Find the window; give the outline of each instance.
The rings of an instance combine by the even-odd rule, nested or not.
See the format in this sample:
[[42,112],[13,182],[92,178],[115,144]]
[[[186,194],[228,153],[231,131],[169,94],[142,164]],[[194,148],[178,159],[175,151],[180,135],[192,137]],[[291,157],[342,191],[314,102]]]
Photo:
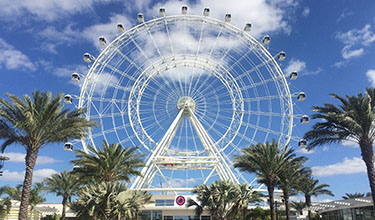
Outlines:
[[164,216],[163,220],[173,220],[173,216]]
[[155,206],[174,206],[174,200],[155,200]]
[[155,211],[153,212],[152,213],[153,218],[151,219],[156,220],[162,220],[162,212]]
[[201,220],[211,220],[210,216],[201,216]]
[[151,220],[151,212],[149,211],[145,212],[141,212],[140,211],[139,216],[141,220]]

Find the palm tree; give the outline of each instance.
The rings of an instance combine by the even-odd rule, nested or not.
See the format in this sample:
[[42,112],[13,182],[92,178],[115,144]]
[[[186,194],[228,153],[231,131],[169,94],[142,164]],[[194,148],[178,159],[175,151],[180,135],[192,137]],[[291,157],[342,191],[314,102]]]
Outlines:
[[70,206],[73,211],[76,212],[77,216],[83,219],[121,219],[121,214],[119,205],[118,200],[118,195],[122,192],[127,190],[125,184],[120,182],[102,182],[98,184],[92,183],[82,188],[78,194],[79,200],[75,202]]
[[40,195],[40,191],[41,192],[43,188],[43,184],[41,183],[36,183],[30,193],[30,201],[29,199],[30,209],[31,213],[34,214],[34,212],[33,212],[37,204],[39,204],[46,201],[46,199]]
[[274,189],[278,181],[279,176],[282,171],[287,165],[289,163],[301,163],[301,158],[296,156],[292,149],[291,149],[286,146],[282,149],[280,148],[275,140],[273,140],[272,143],[267,142],[264,144],[259,143],[255,145],[249,146],[248,148],[242,149],[242,155],[236,156],[234,160],[234,166],[241,170],[256,174],[258,182],[267,186],[267,188],[270,204],[270,208],[271,220],[275,220],[274,195]]
[[64,220],[66,215],[66,208],[69,200],[70,201],[71,200],[71,196],[77,194],[80,184],[76,175],[74,175],[70,172],[64,171],[63,172],[56,174],[54,174],[50,177],[45,179],[44,181],[45,185],[44,189],[49,192],[55,193],[57,196],[61,196],[63,197],[62,204],[63,206],[62,215],[61,219]]
[[[280,173],[278,177],[279,177],[278,186],[283,192],[283,196],[285,207],[286,220],[289,220],[290,218],[289,214],[290,210],[289,203],[289,199],[290,195],[295,193],[294,190],[298,185],[300,181],[304,174],[310,172],[310,168],[302,167],[302,163],[298,163],[294,164],[288,163],[285,167]],[[308,158],[302,157],[300,158],[301,162],[305,162]]]
[[[375,88],[366,88],[366,94],[359,94],[356,96],[347,96],[344,98],[332,93],[331,96],[339,100],[341,105],[337,106],[330,104],[324,104],[324,106],[314,106],[313,111],[318,112],[311,117],[314,119],[319,119],[319,121],[314,124],[312,129],[305,134],[304,138],[309,142],[308,149],[312,149],[317,146],[333,143],[339,143],[344,140],[354,141],[359,144],[361,151],[362,158],[366,165],[369,182],[373,201],[375,201],[375,181],[374,154],[373,147],[375,139]],[[375,205],[373,202],[373,208],[375,211]]]
[[360,193],[356,192],[357,193],[346,193],[344,194],[346,195],[341,197],[346,200],[348,199],[359,198],[365,197],[365,194],[364,193]]
[[305,207],[306,207],[306,203],[302,201],[294,201],[292,202],[291,203],[291,207],[295,209],[301,216],[302,214],[302,212]]
[[129,190],[126,191],[120,192],[118,195],[118,199],[119,207],[121,215],[122,216],[126,219],[138,219],[138,214],[141,209],[145,205],[152,202],[151,201],[152,194],[149,193],[145,191]]
[[319,181],[314,179],[309,175],[302,177],[299,184],[298,189],[300,191],[304,194],[305,198],[305,202],[308,208],[308,216],[310,220],[311,218],[311,212],[310,208],[312,204],[311,199],[312,195],[316,197],[320,195],[327,195],[334,196],[332,192],[326,188],[330,187],[329,186],[328,184],[320,184],[319,186]]
[[4,194],[3,193],[7,194],[10,199],[13,200],[21,201],[22,189],[22,185],[20,184],[18,184],[15,188],[10,186],[4,186],[0,188],[0,194]]
[[78,109],[71,111],[67,110],[63,110],[63,105],[61,102],[63,98],[62,93],[53,98],[50,92],[39,92],[37,91],[32,93],[32,98],[27,95],[23,95],[23,100],[13,95],[7,94],[10,101],[0,98],[0,139],[4,139],[1,149],[2,153],[9,146],[15,143],[22,145],[26,151],[26,159],[25,157],[26,168],[21,200],[19,215],[19,220],[26,220],[30,196],[34,166],[36,162],[39,150],[44,146],[50,143],[60,143],[72,138],[76,139],[80,139],[87,135],[87,129],[96,125],[96,123],[85,119],[82,116],[85,111],[82,109]]
[[194,187],[193,192],[197,197],[196,197],[199,203],[189,198],[187,205],[188,207],[192,206],[196,206],[196,216],[200,216],[205,208],[207,208],[211,215],[215,218],[219,220],[229,219],[233,214],[233,208],[234,202],[237,197],[239,192],[234,184],[228,181],[215,181],[209,187],[205,184],[198,186]]
[[252,187],[247,184],[241,184],[235,186],[237,190],[236,195],[233,201],[233,205],[231,210],[230,211],[229,215],[231,218],[229,219],[241,219],[246,220],[246,219],[248,208],[249,203],[260,201],[260,199],[263,195],[262,194],[258,192],[253,190]]
[[5,219],[5,217],[9,214],[11,207],[11,200],[9,197],[7,198],[0,199],[0,219]]
[[142,159],[142,155],[136,153],[137,148],[129,147],[124,148],[124,150],[120,144],[109,144],[105,141],[103,141],[103,149],[98,149],[88,146],[88,148],[91,153],[90,155],[84,151],[80,150],[76,151],[76,155],[77,159],[72,161],[75,166],[72,172],[79,175],[82,179],[86,179],[86,183],[92,179],[98,182],[104,181],[108,182],[113,181],[124,180],[128,182],[130,181],[130,175],[140,175],[138,168],[144,166],[144,163]]

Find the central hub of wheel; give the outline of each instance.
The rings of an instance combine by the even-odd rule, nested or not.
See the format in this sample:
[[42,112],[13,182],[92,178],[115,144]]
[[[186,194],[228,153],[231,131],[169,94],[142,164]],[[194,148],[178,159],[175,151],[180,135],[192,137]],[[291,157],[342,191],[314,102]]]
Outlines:
[[190,97],[186,96],[184,96],[180,98],[177,103],[177,108],[179,112],[182,108],[185,112],[185,113],[189,113],[189,109],[193,112],[195,112],[195,104],[194,100]]

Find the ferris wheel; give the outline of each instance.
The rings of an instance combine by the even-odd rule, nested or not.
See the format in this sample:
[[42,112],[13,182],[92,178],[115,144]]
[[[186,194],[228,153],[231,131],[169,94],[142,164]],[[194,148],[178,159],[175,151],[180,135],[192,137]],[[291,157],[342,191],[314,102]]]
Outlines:
[[[252,181],[233,168],[232,156],[240,154],[240,150],[253,144],[266,142],[275,139],[281,145],[287,144],[292,137],[293,119],[298,116],[301,123],[307,123],[309,119],[306,115],[293,115],[293,98],[301,102],[307,97],[303,92],[290,94],[288,79],[297,79],[297,71],[285,76],[277,63],[284,60],[286,56],[285,51],[272,56],[264,46],[270,43],[270,38],[267,34],[259,42],[251,34],[252,25],[248,22],[242,30],[230,24],[231,15],[227,13],[222,21],[209,17],[210,9],[205,7],[202,16],[188,14],[188,6],[182,6],[182,14],[167,16],[164,8],[160,8],[160,17],[145,22],[143,13],[138,14],[137,19],[139,24],[126,31],[121,22],[117,26],[120,35],[110,43],[104,36],[98,38],[103,49],[97,58],[86,52],[82,58],[91,66],[87,76],[77,73],[72,74],[72,80],[82,83],[78,106],[87,109],[86,119],[99,121],[100,126],[90,131],[89,137],[81,142],[87,152],[87,144],[99,148],[103,140],[112,143],[119,143],[125,146],[137,146],[139,151],[145,154],[146,165],[142,170],[142,177],[137,177],[132,183],[132,189],[146,189],[150,191],[186,191],[197,185],[219,179],[238,183]],[[73,95],[65,95],[65,103],[72,103]],[[307,144],[301,139],[300,145]],[[68,143],[68,149],[73,144]]]

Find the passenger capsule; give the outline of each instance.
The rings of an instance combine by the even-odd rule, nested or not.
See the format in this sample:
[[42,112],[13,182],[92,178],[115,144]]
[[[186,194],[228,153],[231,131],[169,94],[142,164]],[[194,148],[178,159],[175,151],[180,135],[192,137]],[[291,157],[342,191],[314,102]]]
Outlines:
[[231,14],[226,14],[225,17],[225,22],[230,22],[231,20]]
[[306,148],[307,146],[307,141],[304,139],[300,139],[300,141],[298,143],[298,147],[302,148]]
[[164,17],[165,15],[165,8],[161,7],[159,10],[159,13],[161,17]]
[[293,71],[292,73],[291,71],[289,78],[292,80],[296,80],[298,78],[298,74],[297,71]]
[[297,96],[297,100],[300,101],[304,101],[306,98],[306,94],[304,92],[300,92]]
[[286,53],[283,51],[282,51],[277,55],[277,59],[280,61],[284,61],[286,57]]
[[268,45],[270,43],[270,39],[271,40],[269,35],[265,35],[262,40],[262,43],[266,45]]
[[244,31],[248,32],[251,31],[252,26],[251,23],[247,23],[245,26]]
[[67,151],[72,151],[73,149],[73,144],[70,142],[66,142],[64,145],[64,150]]
[[106,46],[107,42],[107,41],[104,36],[100,36],[99,39],[99,44],[103,46]]
[[140,12],[137,16],[138,22],[142,23],[143,21],[144,23],[144,15],[141,13]]
[[182,14],[187,14],[188,7],[185,5],[183,5],[182,8]]
[[64,96],[64,103],[68,104],[72,104],[73,100],[72,96],[68,94]]
[[125,31],[124,25],[122,23],[118,23],[117,25],[117,29],[119,33],[121,33]]
[[306,124],[309,123],[309,117],[307,115],[303,115],[300,120],[301,125],[302,124]]
[[79,73],[75,72],[73,73],[72,73],[71,77],[72,81],[77,82],[81,81],[80,80],[80,76]]
[[205,16],[209,16],[210,12],[210,9],[208,8],[204,8],[204,12],[203,15]]
[[89,63],[92,61],[91,56],[89,53],[85,53],[83,56],[83,58],[84,62]]

